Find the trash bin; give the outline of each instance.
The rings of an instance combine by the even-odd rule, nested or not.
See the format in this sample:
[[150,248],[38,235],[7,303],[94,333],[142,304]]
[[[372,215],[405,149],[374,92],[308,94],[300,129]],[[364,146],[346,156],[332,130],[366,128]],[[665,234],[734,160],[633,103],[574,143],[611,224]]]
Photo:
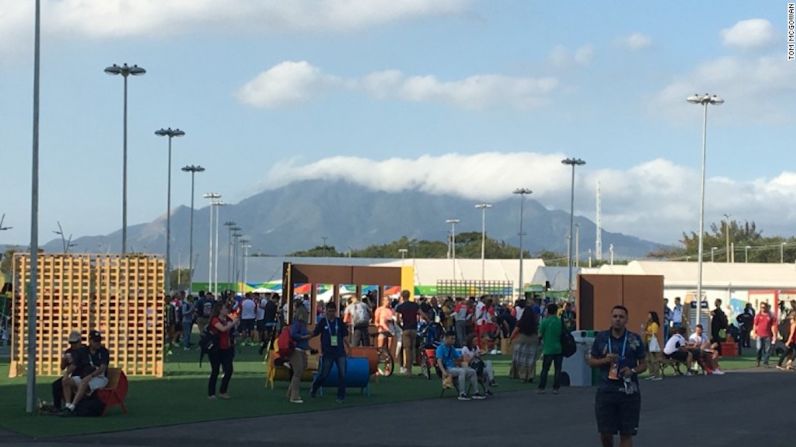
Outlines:
[[[588,387],[593,385],[594,381],[592,368],[587,364],[587,358],[595,337],[595,331],[582,331],[581,330],[571,332],[577,347],[576,352],[571,357],[563,359],[562,372],[568,379],[569,385],[575,387],[579,386],[584,387]],[[564,379],[565,383],[568,380]]]

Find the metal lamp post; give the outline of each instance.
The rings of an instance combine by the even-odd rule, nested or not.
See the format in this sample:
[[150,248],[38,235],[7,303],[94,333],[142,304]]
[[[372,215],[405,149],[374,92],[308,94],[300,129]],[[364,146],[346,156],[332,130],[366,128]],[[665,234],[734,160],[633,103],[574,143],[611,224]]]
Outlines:
[[487,203],[483,202],[475,205],[475,209],[480,209],[482,213],[482,229],[481,252],[481,261],[482,273],[481,277],[482,283],[482,288],[485,280],[485,218],[486,210],[492,207],[494,205]]
[[222,224],[228,228],[228,248],[227,259],[228,263],[227,270],[227,283],[231,283],[231,253],[232,233],[234,232],[233,228],[238,228],[235,222],[231,221],[228,221]]
[[30,414],[34,412],[36,401],[36,338],[38,267],[38,222],[39,200],[39,114],[40,92],[40,25],[41,9],[40,0],[36,0],[34,16],[34,63],[33,86],[32,143],[31,211],[30,241],[31,263],[30,283],[27,301],[27,353],[26,376],[26,412]]
[[780,263],[784,263],[784,249],[787,243],[786,242],[782,242],[780,246],[780,252],[781,258]]
[[574,195],[575,173],[575,167],[584,165],[587,163],[581,159],[575,158],[567,158],[562,160],[562,164],[571,166],[571,195],[570,218],[570,232],[569,239],[570,241],[568,253],[568,268],[569,272],[568,289],[568,299],[572,297],[572,291],[573,285],[572,281],[573,273],[573,252],[574,244],[572,243],[573,239],[574,225]]
[[128,92],[127,81],[129,76],[140,76],[146,73],[145,69],[136,65],[128,66],[125,62],[121,67],[115,64],[104,69],[104,72],[110,75],[121,75],[124,80],[123,109],[123,167],[122,218],[122,244],[121,255],[126,254],[127,242],[127,102]]
[[170,219],[171,209],[170,205],[171,191],[171,177],[172,139],[176,137],[180,137],[185,135],[185,132],[179,129],[173,129],[169,128],[165,129],[160,129],[155,131],[155,135],[168,137],[168,163],[167,186],[167,207],[166,242],[166,284],[167,290],[171,291],[172,287],[170,273]]
[[523,273],[524,252],[523,249],[523,237],[525,233],[523,231],[524,207],[525,196],[533,193],[529,188],[517,188],[512,193],[520,195],[520,210],[519,239],[519,273],[518,294],[518,298],[522,299],[524,291],[523,280],[524,282]]
[[191,293],[193,289],[194,261],[193,252],[193,231],[194,209],[195,187],[195,174],[198,172],[203,172],[206,170],[202,166],[196,165],[183,166],[182,171],[191,173],[191,208],[189,229],[189,270],[190,274],[189,283],[189,289]]
[[250,240],[241,238],[239,241],[242,252],[242,269],[241,280],[243,283],[242,291],[239,287],[239,291],[245,293],[245,285],[247,277],[247,265],[248,249],[253,246],[249,244]]
[[715,257],[714,257],[717,247],[711,247],[711,263],[714,263]]
[[402,261],[405,260],[408,249],[404,248],[400,248],[402,249],[398,249],[399,254],[400,253]]
[[751,247],[752,246],[746,245],[744,248],[745,259],[745,263],[748,263],[748,252]]
[[702,287],[703,254],[704,222],[705,186],[706,162],[707,112],[708,114],[708,105],[720,105],[724,103],[724,100],[715,95],[706,94],[702,95],[696,94],[688,97],[687,102],[703,106],[703,127],[702,150],[701,176],[700,189],[700,210],[699,225],[698,248],[698,268],[697,291],[697,297],[698,303],[694,321],[696,326],[701,321]]
[[455,261],[456,263],[455,239],[455,224],[460,223],[460,219],[454,219],[446,219],[446,223],[451,225],[451,246],[452,258],[453,276],[453,280],[456,281],[456,266]]
[[209,239],[208,264],[208,290],[215,292],[213,285],[214,246],[214,241],[213,237],[214,233],[215,220],[214,211],[216,203],[221,198],[221,194],[212,192],[203,194],[203,198],[210,200],[210,207],[209,212],[210,216]]

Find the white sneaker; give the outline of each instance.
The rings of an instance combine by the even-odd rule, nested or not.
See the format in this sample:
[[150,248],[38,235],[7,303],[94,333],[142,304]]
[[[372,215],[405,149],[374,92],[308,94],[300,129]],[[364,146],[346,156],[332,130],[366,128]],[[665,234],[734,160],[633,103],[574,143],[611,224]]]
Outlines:
[[479,393],[478,394],[474,394],[472,397],[472,399],[477,400],[483,400],[487,397]]
[[725,373],[719,369],[715,369],[714,371],[713,369],[713,374],[718,375],[724,375]]
[[488,353],[491,355],[497,355],[498,353],[499,352],[495,349],[494,349]]
[[652,381],[659,381],[663,380],[663,377],[659,376],[653,376],[653,377],[649,379]]
[[407,369],[405,367],[401,367],[400,370],[400,374],[405,374],[407,373]]
[[290,400],[291,403],[298,404],[302,404],[305,402],[301,399],[293,399],[295,400]]
[[458,396],[458,400],[463,401],[468,401],[472,400],[465,394],[461,394]]

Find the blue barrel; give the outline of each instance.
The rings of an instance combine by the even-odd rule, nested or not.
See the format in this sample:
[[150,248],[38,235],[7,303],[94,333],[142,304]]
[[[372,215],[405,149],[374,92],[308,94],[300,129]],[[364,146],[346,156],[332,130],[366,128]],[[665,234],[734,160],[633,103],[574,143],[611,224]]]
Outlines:
[[[345,381],[346,387],[357,388],[367,388],[370,377],[368,359],[365,357],[347,357]],[[336,363],[332,363],[331,372],[324,382],[323,387],[338,387],[338,375]]]

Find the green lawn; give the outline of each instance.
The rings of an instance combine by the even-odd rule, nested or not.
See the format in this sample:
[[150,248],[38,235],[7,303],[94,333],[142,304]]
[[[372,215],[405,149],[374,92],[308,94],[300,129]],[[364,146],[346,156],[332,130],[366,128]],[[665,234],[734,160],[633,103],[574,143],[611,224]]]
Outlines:
[[[324,397],[309,399],[309,383],[305,383],[301,393],[306,402],[301,405],[289,403],[286,398],[287,383],[277,381],[274,391],[265,387],[265,365],[252,346],[239,349],[234,366],[235,370],[229,392],[233,398],[228,401],[221,400],[209,401],[206,396],[207,379],[210,363],[205,359],[202,367],[198,367],[198,352],[175,350],[173,355],[167,357],[166,376],[160,379],[142,378],[131,378],[127,400],[128,414],[123,415],[118,407],[114,407],[105,418],[70,418],[28,415],[24,412],[25,398],[25,377],[8,379],[8,363],[0,363],[0,427],[27,435],[48,436],[112,431],[217,419],[249,417],[322,410],[336,408],[334,390],[328,390]],[[404,377],[395,376],[371,382],[369,396],[363,396],[358,389],[349,390],[344,406],[382,404],[392,402],[439,398],[440,384],[438,379],[427,380],[423,377]],[[530,385],[506,379],[510,362],[509,356],[493,357],[499,383],[498,392],[527,389]],[[51,401],[50,386],[53,378],[39,377],[37,390],[39,399]],[[449,391],[447,397],[454,397]]]
[[[332,389],[323,398],[309,399],[308,382],[301,391],[306,403],[302,405],[290,404],[286,398],[286,383],[278,381],[274,390],[265,389],[265,366],[253,347],[246,347],[239,350],[235,363],[235,372],[229,390],[234,399],[209,401],[206,397],[207,376],[209,372],[209,365],[206,359],[199,368],[197,351],[185,352],[176,349],[173,355],[167,357],[166,376],[160,379],[142,378],[131,378],[127,400],[128,414],[123,415],[118,407],[113,408],[107,416],[102,418],[69,418],[27,415],[24,411],[25,397],[25,377],[9,379],[7,360],[0,365],[0,427],[31,436],[51,436],[112,431],[220,419],[262,416],[330,409],[337,407]],[[362,396],[358,390],[350,390],[344,406],[383,404],[393,402],[439,398],[440,384],[436,377],[429,381],[421,377],[402,377],[394,376],[371,383],[369,396]],[[498,392],[510,392],[534,387],[507,378],[510,361],[509,356],[491,356],[499,383]],[[735,359],[722,361],[722,368],[728,370],[751,367],[754,363],[753,357],[745,356]],[[50,401],[50,378],[40,377],[37,385],[38,398]]]

